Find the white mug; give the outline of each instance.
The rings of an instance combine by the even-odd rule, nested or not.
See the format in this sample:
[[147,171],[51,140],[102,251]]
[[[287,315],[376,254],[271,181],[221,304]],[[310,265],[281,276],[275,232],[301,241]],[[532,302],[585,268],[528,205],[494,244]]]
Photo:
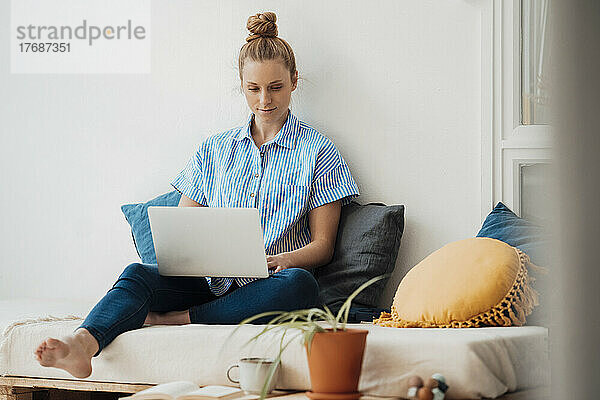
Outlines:
[[[251,357],[240,359],[239,364],[233,365],[228,369],[227,374],[228,379],[232,382],[240,385],[241,389],[247,394],[260,394],[267,378],[268,378],[270,369],[275,360],[266,358]],[[271,393],[275,386],[278,378],[280,367],[280,363],[278,363],[272,379],[267,389],[267,393]],[[236,367],[239,368],[239,381],[232,379],[230,375],[231,370]]]

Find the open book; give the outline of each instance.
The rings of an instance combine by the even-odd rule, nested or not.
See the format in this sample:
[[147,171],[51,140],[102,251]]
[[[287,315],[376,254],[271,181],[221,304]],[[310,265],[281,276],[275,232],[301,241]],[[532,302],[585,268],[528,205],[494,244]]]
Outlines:
[[120,400],[128,399],[135,400],[196,400],[200,399],[211,400],[226,400],[237,399],[243,397],[244,393],[241,389],[233,387],[213,385],[200,388],[192,382],[186,381],[177,381],[157,385],[134,394],[134,395],[122,398]]

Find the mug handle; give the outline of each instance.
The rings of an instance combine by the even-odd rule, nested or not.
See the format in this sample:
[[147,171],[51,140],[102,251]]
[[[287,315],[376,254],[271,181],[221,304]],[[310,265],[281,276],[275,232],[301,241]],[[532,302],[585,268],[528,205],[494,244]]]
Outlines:
[[236,367],[239,368],[239,365],[232,365],[227,371],[227,377],[230,381],[234,383],[239,384],[239,381],[237,381],[231,378],[230,375],[230,371],[234,368]]

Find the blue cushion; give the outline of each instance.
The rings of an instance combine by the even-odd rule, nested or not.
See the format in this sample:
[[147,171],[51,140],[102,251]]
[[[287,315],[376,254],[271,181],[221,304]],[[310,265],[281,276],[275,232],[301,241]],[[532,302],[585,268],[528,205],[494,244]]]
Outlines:
[[157,264],[148,215],[148,206],[178,206],[181,195],[182,194],[175,190],[174,191],[161,195],[145,203],[138,203],[122,205],[121,209],[124,214],[127,221],[131,227],[135,248],[142,262],[144,263]]
[[520,249],[530,257],[533,263],[544,266],[548,265],[549,260],[547,248],[548,242],[548,238],[543,228],[518,216],[514,213],[505,205],[500,201],[486,218],[476,237],[488,237],[500,240],[512,246]]
[[[493,210],[486,218],[477,236],[497,239],[520,249],[528,255],[533,263],[545,267],[549,267],[551,263],[549,247],[550,243],[550,237],[542,227],[517,216],[503,203],[499,202]],[[527,317],[527,325],[533,325],[547,326],[550,322],[550,311],[546,304],[549,300],[550,286],[548,274],[540,273],[534,270],[529,270],[530,275],[535,279],[533,287],[539,292],[539,307],[536,307],[531,315]]]

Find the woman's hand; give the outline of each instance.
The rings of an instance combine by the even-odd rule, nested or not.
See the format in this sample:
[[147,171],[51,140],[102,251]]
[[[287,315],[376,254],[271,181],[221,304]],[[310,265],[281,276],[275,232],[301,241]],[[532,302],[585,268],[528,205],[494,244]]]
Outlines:
[[311,242],[303,247],[292,251],[267,256],[267,264],[269,269],[275,273],[291,267],[296,267],[309,269],[324,265],[331,261],[333,254],[338,226],[341,210],[341,202],[338,200],[315,208],[309,211],[309,227],[311,235]]
[[267,255],[267,264],[269,270],[274,270],[273,274],[280,271],[288,268],[293,267],[293,262],[292,260],[293,256],[289,253],[283,252],[285,253],[281,253],[274,255]]

